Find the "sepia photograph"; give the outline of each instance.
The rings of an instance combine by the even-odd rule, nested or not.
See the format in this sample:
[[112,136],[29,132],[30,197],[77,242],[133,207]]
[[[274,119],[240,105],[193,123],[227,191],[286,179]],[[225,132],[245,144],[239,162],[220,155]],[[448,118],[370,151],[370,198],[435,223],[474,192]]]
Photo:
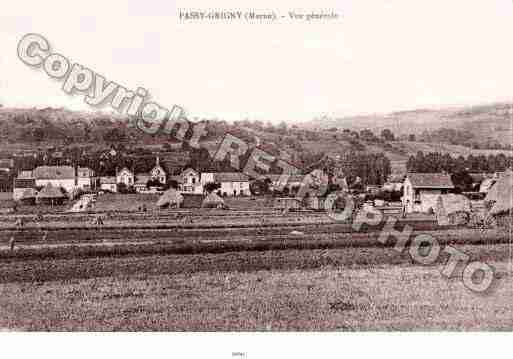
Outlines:
[[[373,338],[396,333],[427,332],[444,337],[444,333],[492,333],[513,331],[513,75],[512,66],[513,2],[509,0],[469,1],[342,0],[304,1],[151,1],[121,0],[84,2],[5,0],[0,11],[0,303],[0,343],[23,337],[17,348],[29,348],[32,335],[66,333],[65,337],[54,337],[56,346],[68,337],[103,340],[116,333],[116,347],[125,348],[127,356],[158,355],[154,342],[161,333],[187,349],[176,356],[242,359],[322,356],[339,356],[343,349],[324,341],[362,340],[351,356]],[[153,354],[128,349],[141,339]],[[77,340],[66,347],[88,347]],[[217,337],[223,349],[214,355]],[[265,337],[269,344],[254,344]]]

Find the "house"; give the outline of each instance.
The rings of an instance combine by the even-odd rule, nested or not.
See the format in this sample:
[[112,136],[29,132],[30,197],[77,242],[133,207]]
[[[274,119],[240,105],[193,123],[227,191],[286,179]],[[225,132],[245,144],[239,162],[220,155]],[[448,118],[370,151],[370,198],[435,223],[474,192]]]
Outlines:
[[72,193],[76,187],[75,169],[70,166],[40,166],[35,168],[32,172],[32,176],[35,180],[36,187],[44,187],[49,184],[56,188],[62,187],[67,193]]
[[455,188],[454,187],[450,175],[443,173],[408,173],[403,186],[403,191],[402,204],[406,213],[421,212],[427,213],[436,208],[438,197],[439,195],[448,193]]
[[181,173],[181,183],[180,188],[182,193],[199,193],[199,194],[203,193],[203,183],[199,180],[201,180],[201,176],[198,172],[191,168],[188,168]]
[[220,193],[224,196],[250,196],[251,194],[249,183],[249,177],[243,173],[237,172],[221,172],[217,173],[201,173],[201,183],[203,187],[208,183],[211,182],[220,184],[220,188],[216,192]]
[[113,193],[117,192],[117,186],[116,177],[100,177],[100,189],[104,191],[106,191],[113,192]]
[[165,170],[164,169],[160,164],[159,157],[157,157],[156,160],[156,164],[150,172],[150,176],[152,180],[157,180],[162,184],[166,184],[167,182],[167,175]]
[[90,190],[94,188],[94,179],[94,171],[86,167],[78,167],[77,171],[77,175],[76,186],[79,188],[86,190]]
[[116,176],[116,182],[119,186],[119,184],[123,184],[127,187],[130,187],[134,185],[135,180],[135,176],[133,172],[128,169],[128,168],[124,167],[119,171],[117,171]]
[[35,179],[16,178],[14,181],[13,192],[13,198],[16,202],[22,199],[26,190],[28,189],[31,190],[35,190],[36,186],[35,181]]
[[270,174],[266,176],[271,182],[270,185],[270,190],[275,191],[282,191],[291,192],[291,188],[299,188],[302,184],[305,178],[305,175],[294,174],[286,176],[279,174]]
[[140,193],[145,192],[147,192],[147,185],[149,180],[154,179],[150,176],[151,175],[146,173],[137,174],[137,175],[135,179],[135,184],[134,182],[133,186],[136,192]]

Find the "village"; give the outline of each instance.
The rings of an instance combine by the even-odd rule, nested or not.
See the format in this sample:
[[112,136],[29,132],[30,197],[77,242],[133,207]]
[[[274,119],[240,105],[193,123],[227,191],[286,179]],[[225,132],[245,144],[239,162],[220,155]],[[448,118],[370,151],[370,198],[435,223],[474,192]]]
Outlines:
[[[446,172],[432,173],[407,172],[401,175],[391,174],[382,185],[364,185],[359,177],[350,180],[341,173],[328,168],[316,168],[305,174],[296,174],[285,176],[281,174],[268,174],[256,179],[240,172],[205,172],[189,167],[178,168],[174,166],[172,170],[162,163],[158,154],[154,158],[150,171],[141,173],[127,167],[115,168],[115,176],[98,176],[92,168],[67,165],[40,165],[30,170],[21,170],[13,176],[12,191],[0,193],[0,207],[3,214],[66,213],[138,212],[147,210],[210,208],[229,210],[232,203],[236,209],[252,209],[251,201],[264,200],[266,210],[276,210],[286,213],[290,211],[309,211],[324,212],[332,210],[343,210],[342,200],[328,206],[326,199],[331,193],[341,197],[349,195],[357,202],[356,210],[375,210],[404,219],[411,218],[435,220],[440,225],[472,225],[496,220],[489,215],[496,216],[508,211],[501,202],[505,197],[488,195],[495,183],[507,180],[511,175],[511,171],[490,173],[469,173],[465,193],[455,186],[452,175]],[[0,170],[6,173],[13,171],[13,159],[0,161]],[[130,202],[140,204],[136,206],[127,206],[123,198],[130,198]],[[118,204],[105,209],[101,204],[105,202]],[[319,185],[306,189],[316,183],[326,185],[319,191]]]

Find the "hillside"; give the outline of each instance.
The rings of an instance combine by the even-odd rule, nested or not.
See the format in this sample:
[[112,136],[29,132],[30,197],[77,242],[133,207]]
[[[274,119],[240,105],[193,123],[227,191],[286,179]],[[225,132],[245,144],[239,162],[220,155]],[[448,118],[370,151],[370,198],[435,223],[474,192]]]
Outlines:
[[434,109],[423,109],[362,116],[357,116],[341,118],[322,117],[305,123],[300,126],[306,129],[327,129],[332,128],[347,129],[359,131],[368,127],[377,133],[386,128],[390,129],[397,135],[421,134],[425,131],[432,132],[442,128],[455,129],[471,132],[479,143],[484,143],[488,141],[496,141],[501,144],[511,144],[513,140],[511,104],[505,103],[492,104],[475,106]]

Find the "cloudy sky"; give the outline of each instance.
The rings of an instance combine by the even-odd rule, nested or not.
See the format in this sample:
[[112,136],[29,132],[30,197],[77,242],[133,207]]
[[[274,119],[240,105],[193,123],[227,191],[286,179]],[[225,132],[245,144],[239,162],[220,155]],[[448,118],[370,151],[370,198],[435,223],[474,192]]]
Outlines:
[[[148,90],[154,100],[169,108],[176,104],[182,106],[190,116],[213,117],[235,120],[244,118],[277,121],[305,121],[321,115],[339,116],[451,105],[478,104],[497,101],[510,101],[513,96],[513,52],[511,42],[513,31],[513,2],[509,0],[470,1],[458,0],[354,0],[279,1],[263,0],[256,1],[226,0],[217,1],[93,0],[73,4],[68,1],[17,1],[6,2],[0,12],[0,103],[5,106],[26,107],[64,107],[80,110],[93,110],[83,102],[83,95],[68,96],[61,89],[62,83],[49,78],[42,69],[33,69],[22,63],[16,56],[17,43],[25,33],[40,33],[48,39],[53,50],[101,74],[107,78],[134,90],[140,86]],[[271,10],[286,17],[276,22],[180,22],[177,15],[179,10]],[[332,21],[288,21],[288,12],[337,12],[342,18]]]

